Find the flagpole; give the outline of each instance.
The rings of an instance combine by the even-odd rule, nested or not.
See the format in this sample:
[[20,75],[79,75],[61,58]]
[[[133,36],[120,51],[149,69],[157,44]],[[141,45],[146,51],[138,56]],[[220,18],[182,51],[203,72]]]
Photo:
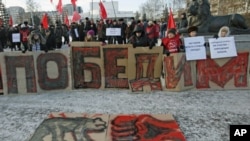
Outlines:
[[92,1],[92,15],[91,16],[93,20],[93,0]]
[[113,2],[113,0],[111,0],[112,4],[115,17],[116,20],[116,14]]

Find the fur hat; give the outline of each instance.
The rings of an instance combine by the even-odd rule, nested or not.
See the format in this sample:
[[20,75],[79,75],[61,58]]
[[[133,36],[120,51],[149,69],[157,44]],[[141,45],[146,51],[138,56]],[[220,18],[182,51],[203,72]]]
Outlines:
[[196,26],[192,26],[188,28],[188,33],[190,33],[194,31],[198,32],[198,27]]
[[174,28],[172,28],[168,30],[168,34],[171,33],[175,35],[176,33],[176,29]]

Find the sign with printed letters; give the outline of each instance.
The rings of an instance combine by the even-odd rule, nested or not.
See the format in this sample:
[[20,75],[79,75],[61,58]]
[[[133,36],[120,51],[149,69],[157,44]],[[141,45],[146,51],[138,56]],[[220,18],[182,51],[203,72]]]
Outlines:
[[206,59],[206,50],[204,45],[205,41],[204,37],[203,36],[199,36],[197,37],[192,37],[184,38],[184,41],[186,53],[186,60],[201,60]]
[[12,39],[13,43],[21,42],[20,41],[20,33],[13,33],[12,35]]
[[223,37],[221,38],[216,39],[214,38],[209,39],[210,48],[211,56],[212,59],[219,58],[233,57],[237,56],[237,52],[236,50],[234,37]]
[[121,28],[107,28],[106,31],[106,36],[121,36]]

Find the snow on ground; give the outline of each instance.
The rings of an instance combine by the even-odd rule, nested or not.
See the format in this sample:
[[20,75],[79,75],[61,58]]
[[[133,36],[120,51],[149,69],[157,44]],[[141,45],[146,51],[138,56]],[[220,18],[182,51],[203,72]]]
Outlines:
[[58,92],[51,92],[39,94],[27,95],[16,95],[0,96],[0,141],[26,141],[45,118],[52,112],[64,112],[87,113],[120,114],[120,113],[127,114],[137,113],[158,114],[170,113],[175,117],[188,141],[229,141],[229,125],[234,124],[250,124],[250,92],[246,90],[228,91],[198,91],[174,92],[156,92],[149,94],[132,94],[127,90],[91,90],[81,89],[83,90],[78,90]]

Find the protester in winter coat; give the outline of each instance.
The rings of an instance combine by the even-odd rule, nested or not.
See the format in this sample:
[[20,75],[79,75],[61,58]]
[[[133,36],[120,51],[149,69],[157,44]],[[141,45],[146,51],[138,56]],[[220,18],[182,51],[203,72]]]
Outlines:
[[78,25],[77,24],[73,22],[71,25],[70,29],[70,33],[72,37],[72,41],[79,41],[79,34]]
[[[218,33],[219,34],[217,34],[212,37],[217,39],[218,38],[224,37],[228,37],[230,34],[230,30],[228,26],[225,26],[221,27]],[[210,47],[209,42],[205,42],[204,45],[206,47]]]
[[0,52],[4,50],[2,49],[6,46],[7,42],[6,43],[7,39],[6,34],[6,30],[4,26],[1,26],[0,29],[0,46],[1,50],[0,48],[1,51]]
[[214,35],[215,38],[222,37],[228,37],[230,34],[230,30],[228,26],[224,26],[222,27],[221,27],[218,33],[218,35]]
[[102,42],[102,44],[107,44],[105,43],[106,37],[106,25],[105,25],[103,20],[101,19],[99,22],[98,27],[97,25],[97,30],[98,40]]
[[46,53],[48,50],[48,49],[46,45],[44,44],[46,44],[46,40],[45,38],[39,30],[35,30],[33,31],[32,31],[29,37],[29,44],[31,45],[30,50],[35,51],[44,50]]
[[151,42],[152,42],[156,43],[155,36],[156,29],[152,21],[150,21],[149,20],[148,25],[146,29],[146,34],[148,38],[150,41]]
[[[19,51],[21,51],[21,42],[14,42],[13,40],[13,36],[11,35],[16,34],[20,34],[20,32],[18,26],[13,27],[9,28],[8,35],[8,39],[11,50],[11,51],[16,50],[16,46],[17,46]],[[21,36],[19,40],[21,41]]]
[[186,18],[186,13],[182,13],[181,16],[181,20],[180,20],[178,28],[181,29],[182,28],[186,28],[188,25],[187,16]]
[[197,36],[198,28],[199,27],[193,26],[192,26],[188,28],[188,33],[189,37],[193,37]]
[[121,36],[122,37],[118,38],[118,44],[124,44],[122,43],[126,44],[126,27],[127,27],[125,23],[124,24],[124,19],[122,18],[120,19],[119,20],[119,24],[121,28]]
[[54,33],[53,35],[51,30],[46,30],[46,46],[48,50],[52,50],[56,47],[56,43]]
[[56,49],[60,49],[62,46],[62,42],[63,30],[61,24],[58,22],[57,22],[55,31],[56,45]]
[[62,27],[63,31],[64,43],[62,44],[69,44],[69,29],[67,25],[65,24],[63,24]]
[[155,37],[155,42],[157,42],[157,40],[160,36],[160,25],[156,22],[158,21],[152,21],[154,22],[155,30],[155,35],[154,39]]
[[152,49],[153,45],[154,44],[150,43],[147,37],[144,32],[143,27],[142,27],[138,25],[135,28],[133,33],[134,33],[130,38],[128,42],[129,43],[131,43],[135,49],[135,47],[143,47],[150,46],[150,49]]
[[30,33],[29,27],[25,26],[25,24],[22,24],[21,27],[20,32],[21,38],[21,42],[24,47],[24,50],[22,52],[24,53],[28,50],[29,46],[28,41],[28,37]]
[[79,35],[79,39],[80,41],[84,41],[86,34],[87,31],[85,31],[85,25],[83,21],[81,21],[79,25],[79,29],[78,27],[79,31],[78,29]]
[[178,34],[176,33],[176,29],[172,28],[171,30],[170,28],[167,32],[167,37],[163,38],[162,40],[162,44],[164,48],[164,53],[168,55],[171,53],[176,53],[180,51],[180,48],[183,48],[182,41],[180,39],[180,34]]
[[94,38],[95,34],[94,30],[89,30],[87,33],[87,34],[84,41],[87,42],[94,41]]

